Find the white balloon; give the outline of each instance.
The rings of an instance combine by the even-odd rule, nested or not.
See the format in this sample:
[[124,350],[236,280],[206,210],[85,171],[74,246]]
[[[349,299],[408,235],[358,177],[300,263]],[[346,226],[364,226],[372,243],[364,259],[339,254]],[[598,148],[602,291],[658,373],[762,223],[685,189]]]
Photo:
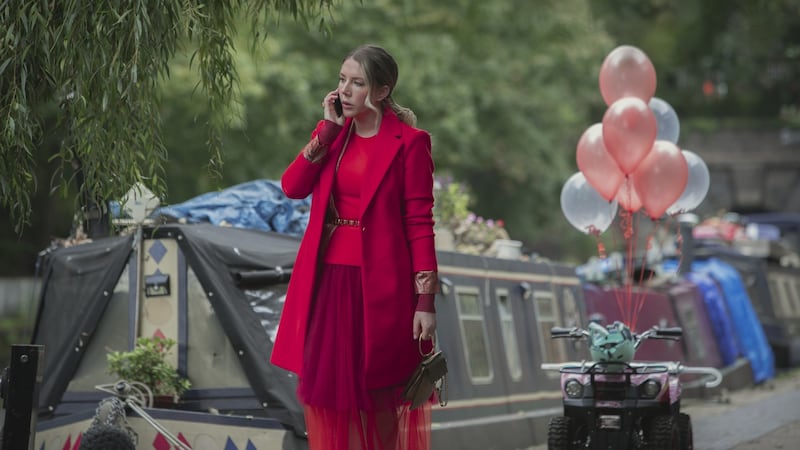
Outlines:
[[580,231],[587,234],[599,234],[603,232],[609,227],[616,215],[618,204],[616,200],[610,202],[601,196],[588,182],[582,172],[577,172],[571,176],[563,186],[560,197],[562,210],[569,223]]
[[656,140],[667,140],[677,145],[680,133],[680,123],[677,114],[671,105],[662,99],[657,97],[652,97],[649,102],[648,105],[655,116],[657,125],[657,133]]
[[710,176],[709,171],[705,163],[700,156],[688,150],[682,150],[682,153],[686,160],[688,167],[688,178],[686,186],[682,194],[676,202],[665,211],[671,215],[686,213],[696,208],[705,198],[709,189],[710,183]]

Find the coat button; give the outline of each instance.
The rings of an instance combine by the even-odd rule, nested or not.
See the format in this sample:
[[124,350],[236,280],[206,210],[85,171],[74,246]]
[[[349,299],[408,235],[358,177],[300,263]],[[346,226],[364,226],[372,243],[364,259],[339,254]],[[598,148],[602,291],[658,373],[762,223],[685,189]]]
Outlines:
[[362,227],[362,232],[365,232],[366,231],[366,227]]

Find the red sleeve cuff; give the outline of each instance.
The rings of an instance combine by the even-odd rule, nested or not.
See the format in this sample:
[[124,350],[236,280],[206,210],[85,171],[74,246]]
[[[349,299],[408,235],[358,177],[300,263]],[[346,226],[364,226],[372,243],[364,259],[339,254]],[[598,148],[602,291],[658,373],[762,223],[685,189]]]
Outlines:
[[320,130],[318,134],[318,138],[320,143],[324,146],[330,146],[339,134],[343,127],[334,122],[329,120],[325,120],[323,125]]
[[418,300],[417,302],[416,311],[434,313],[436,312],[434,303],[435,299],[435,294],[418,294]]

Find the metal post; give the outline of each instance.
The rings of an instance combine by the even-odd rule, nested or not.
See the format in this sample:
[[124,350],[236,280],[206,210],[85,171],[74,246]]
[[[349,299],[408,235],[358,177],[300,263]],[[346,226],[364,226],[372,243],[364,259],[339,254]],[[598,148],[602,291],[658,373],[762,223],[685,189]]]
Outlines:
[[33,450],[35,442],[35,433],[37,418],[36,410],[38,403],[39,385],[41,380],[40,363],[43,359],[44,346],[38,345],[11,345],[11,362],[2,382],[2,392],[4,400],[5,417],[0,448],[7,450]]

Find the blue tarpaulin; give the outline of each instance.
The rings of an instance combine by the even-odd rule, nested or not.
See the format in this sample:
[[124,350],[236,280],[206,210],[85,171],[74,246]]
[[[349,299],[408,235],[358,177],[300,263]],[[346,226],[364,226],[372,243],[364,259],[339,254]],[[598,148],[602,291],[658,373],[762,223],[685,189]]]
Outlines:
[[[713,327],[720,326],[719,333],[730,333],[735,339],[738,350],[750,363],[753,372],[754,382],[759,383],[775,377],[775,367],[774,356],[765,334],[764,330],[753,307],[749,296],[739,273],[733,266],[715,257],[703,260],[697,260],[692,263],[690,280],[706,277],[714,280],[724,300],[726,311],[732,326],[730,330],[725,329],[723,314],[716,305],[717,301],[712,299],[708,312],[712,319],[712,323],[717,322]],[[717,338],[725,364],[731,356],[731,342],[724,335]],[[664,264],[665,269],[675,269],[678,265],[672,262]],[[709,292],[714,292],[709,286]]]
[[687,279],[696,285],[701,292],[712,329],[713,334],[719,350],[723,365],[726,366],[733,364],[742,352],[739,347],[734,327],[726,306],[726,304],[723,294],[718,286],[708,273],[700,272],[691,272],[687,274]]
[[718,282],[724,294],[728,308],[729,313],[736,328],[740,344],[746,358],[750,361],[753,372],[755,382],[759,383],[775,377],[774,356],[770,347],[762,326],[756,314],[740,275],[734,267],[716,258],[711,258],[697,263],[699,269],[706,272]]
[[182,203],[160,208],[153,212],[153,216],[166,216],[188,223],[209,223],[244,228],[250,228],[283,233],[293,235],[301,235],[307,227],[311,197],[301,200],[295,200],[285,197],[278,181],[266,180],[254,180],[215,192],[206,193]]

